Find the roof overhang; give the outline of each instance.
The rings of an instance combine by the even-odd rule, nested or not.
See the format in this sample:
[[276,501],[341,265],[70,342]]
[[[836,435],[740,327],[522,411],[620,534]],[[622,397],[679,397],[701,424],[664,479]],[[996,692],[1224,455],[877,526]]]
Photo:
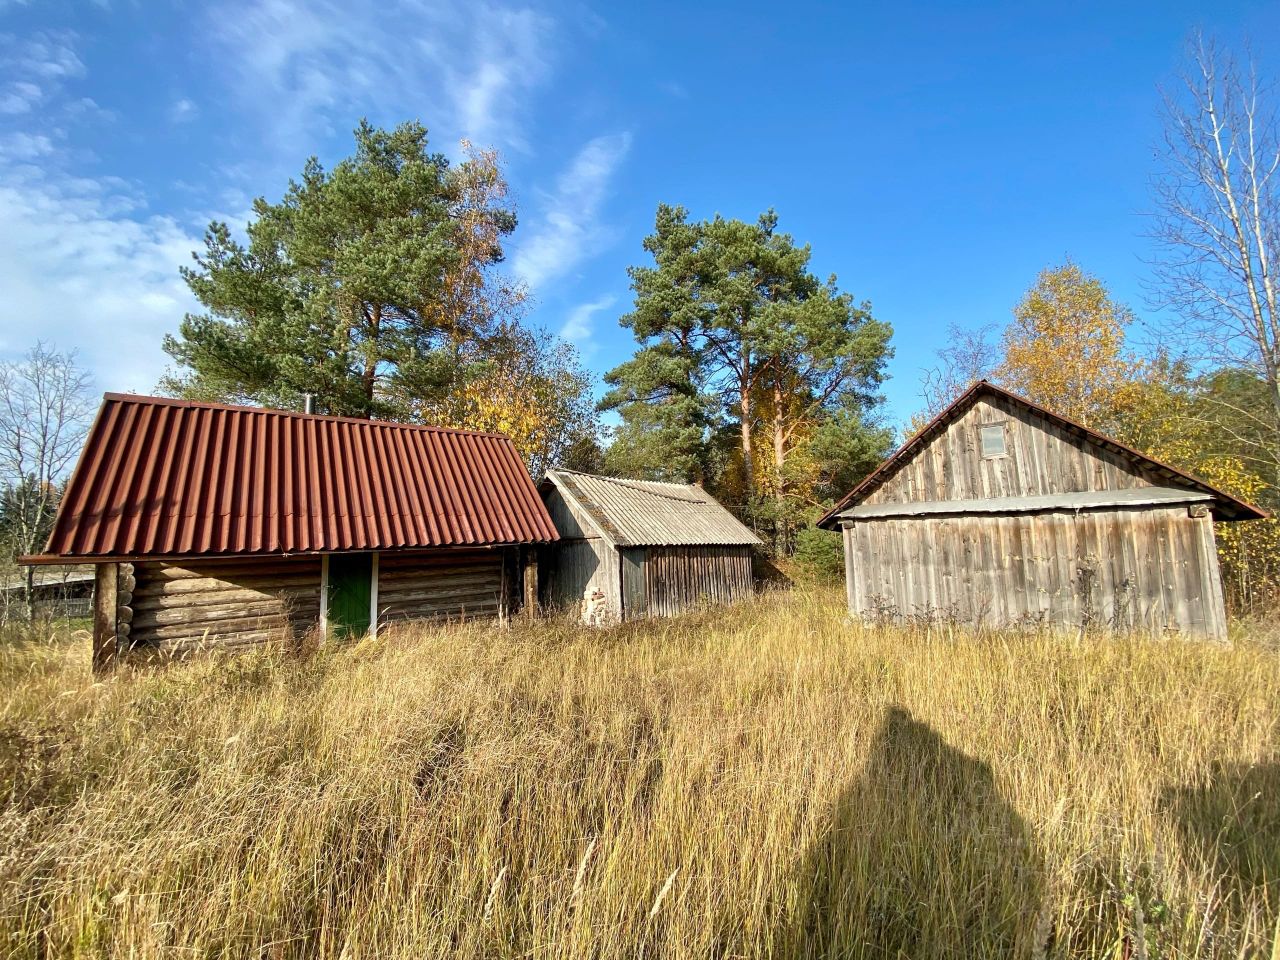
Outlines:
[[556,542],[549,540],[527,540],[499,543],[377,547],[343,550],[280,552],[189,553],[179,554],[64,555],[42,554],[21,556],[15,561],[22,566],[71,565],[84,564],[157,562],[171,563],[244,559],[288,559],[352,553],[376,553],[382,555],[431,552],[437,553],[503,549],[521,546],[538,546]]
[[836,516],[841,523],[863,520],[927,516],[948,516],[977,514],[994,515],[1014,513],[1067,512],[1159,506],[1173,506],[1196,503],[1211,503],[1214,498],[1208,493],[1171,487],[1142,487],[1116,491],[1100,491],[1033,496],[941,501],[862,504],[843,511]]

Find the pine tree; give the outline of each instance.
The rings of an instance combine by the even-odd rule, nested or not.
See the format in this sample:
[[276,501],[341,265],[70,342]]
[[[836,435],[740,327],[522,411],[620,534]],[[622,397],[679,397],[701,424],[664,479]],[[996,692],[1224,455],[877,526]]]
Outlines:
[[[608,456],[613,464],[627,463],[633,473],[710,480],[735,503],[749,504],[759,520],[767,513],[783,543],[782,527],[795,523],[793,503],[814,504],[816,479],[826,469],[811,462],[808,447],[820,428],[857,421],[877,402],[891,329],[837,287],[834,275],[824,283],[809,270],[810,250],[778,230],[778,215],[770,210],[751,223],[721,218],[692,223],[683,207],[660,205],[653,234],[644,241],[655,265],[630,268],[635,307],[620,322],[631,329],[640,346],[633,358],[605,375],[612,388],[601,403],[623,417],[618,435],[627,447]],[[730,452],[723,443],[730,429],[736,439]]]
[[166,337],[165,348],[182,370],[167,386],[188,396],[296,407],[301,393],[315,394],[319,411],[338,414],[412,419],[416,402],[448,390],[457,372],[457,346],[463,340],[483,336],[503,302],[486,285],[485,270],[503,259],[501,242],[517,225],[491,154],[475,154],[454,168],[442,154],[429,152],[426,128],[412,122],[388,132],[362,122],[355,132],[356,152],[327,172],[313,156],[279,204],[257,199],[246,245],[235,240],[224,222],[209,225],[205,250],[182,275],[207,313],[185,317],[177,337]]

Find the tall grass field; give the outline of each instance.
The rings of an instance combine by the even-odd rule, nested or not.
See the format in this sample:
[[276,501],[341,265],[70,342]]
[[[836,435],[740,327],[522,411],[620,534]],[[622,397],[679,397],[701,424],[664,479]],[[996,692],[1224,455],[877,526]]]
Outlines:
[[594,631],[563,620],[410,629],[305,655],[274,652],[90,677],[87,636],[12,637],[0,646],[0,957],[642,958],[827,957],[1276,957],[1280,904],[1280,658],[1274,645],[1239,629],[1231,644],[1045,633],[968,633],[942,627],[876,628],[848,624],[838,593],[807,588],[678,619]]

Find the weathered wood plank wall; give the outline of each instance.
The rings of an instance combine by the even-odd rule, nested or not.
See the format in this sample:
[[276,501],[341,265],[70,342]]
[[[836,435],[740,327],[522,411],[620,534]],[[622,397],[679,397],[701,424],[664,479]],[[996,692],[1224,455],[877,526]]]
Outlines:
[[544,500],[561,539],[542,552],[546,560],[539,572],[544,602],[553,608],[581,610],[583,602],[597,591],[603,594],[604,619],[613,622],[621,621],[622,611],[619,553],[600,534],[598,530],[580,509],[566,500],[559,489],[553,487],[544,494]]
[[1027,514],[861,519],[844,528],[850,613],[862,617],[952,619],[960,622],[996,626],[1038,621],[1216,637],[1225,637],[1226,621],[1219,582],[1212,519],[1203,508],[1172,507]]
[[[1124,489],[1153,485],[1124,458],[1083,440],[1022,407],[994,398],[982,398],[927,444],[883,484],[866,497],[865,504],[976,499]],[[1001,457],[983,458],[978,431],[983,424],[1005,423],[1007,455]]]
[[380,624],[409,620],[454,620],[497,617],[502,609],[504,598],[520,588],[508,582],[504,592],[504,557],[500,550],[442,550],[426,552],[381,553],[379,559],[378,611]]
[[753,590],[751,548],[746,546],[684,547],[646,547],[644,562],[645,615],[653,617],[676,615],[702,602],[729,603],[750,596]]

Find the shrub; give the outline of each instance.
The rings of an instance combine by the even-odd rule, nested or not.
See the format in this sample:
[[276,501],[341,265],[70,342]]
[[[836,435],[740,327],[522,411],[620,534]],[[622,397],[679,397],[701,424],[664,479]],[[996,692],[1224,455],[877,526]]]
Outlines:
[[844,560],[842,538],[839,532],[819,529],[815,527],[806,527],[799,531],[793,561],[799,571],[817,580],[834,583],[840,581],[844,575]]

